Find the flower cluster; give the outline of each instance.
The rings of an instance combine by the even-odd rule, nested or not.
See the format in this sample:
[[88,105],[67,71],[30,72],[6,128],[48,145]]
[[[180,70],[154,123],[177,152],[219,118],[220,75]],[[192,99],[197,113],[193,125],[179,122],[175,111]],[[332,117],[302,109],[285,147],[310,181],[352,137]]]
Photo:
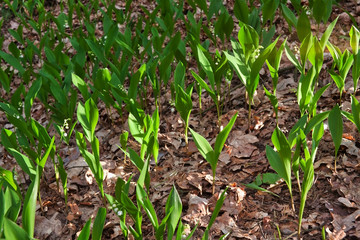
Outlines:
[[123,211],[119,209],[118,205],[115,203],[113,203],[111,207],[118,216],[121,217],[123,215]]

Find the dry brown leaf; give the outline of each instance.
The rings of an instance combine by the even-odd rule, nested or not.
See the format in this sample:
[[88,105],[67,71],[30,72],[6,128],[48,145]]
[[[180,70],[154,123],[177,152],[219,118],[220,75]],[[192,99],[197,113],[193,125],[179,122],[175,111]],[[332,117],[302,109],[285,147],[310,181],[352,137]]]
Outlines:
[[34,231],[35,236],[40,239],[45,239],[49,237],[50,235],[54,237],[58,237],[61,235],[62,229],[62,225],[60,220],[56,219],[56,216],[59,214],[54,214],[54,215],[51,219],[47,219],[46,217],[38,215],[35,216],[36,227],[35,227]]
[[249,134],[243,134],[245,133],[239,130],[237,130],[231,132],[228,139],[228,143],[232,148],[232,153],[231,155],[236,157],[239,158],[246,158],[251,157],[252,153],[257,149],[257,147],[251,144],[258,142],[259,141],[257,137],[253,135]]

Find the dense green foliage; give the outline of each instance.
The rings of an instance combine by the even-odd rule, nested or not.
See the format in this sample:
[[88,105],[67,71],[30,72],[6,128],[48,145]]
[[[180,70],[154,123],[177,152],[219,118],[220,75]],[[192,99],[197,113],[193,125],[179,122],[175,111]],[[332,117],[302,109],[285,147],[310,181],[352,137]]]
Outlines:
[[[267,145],[266,152],[270,165],[277,173],[276,179],[283,178],[292,197],[292,174],[296,177],[301,193],[301,200],[299,208],[299,237],[301,233],[301,223],[307,195],[314,181],[314,165],[318,145],[324,133],[324,121],[328,119],[330,132],[335,144],[336,156],[341,143],[343,116],[350,119],[360,131],[360,107],[357,99],[352,95],[352,113],[345,112],[337,105],[327,112],[317,113],[317,101],[330,84],[318,89],[318,78],[324,62],[324,50],[328,49],[334,61],[328,72],[339,89],[340,101],[345,88],[345,80],[351,68],[355,92],[360,74],[359,31],[355,25],[350,30],[350,49],[343,52],[328,40],[338,19],[331,22],[320,39],[311,32],[311,22],[326,24],[337,1],[312,0],[307,7],[302,6],[300,0],[260,0],[235,0],[233,15],[221,1],[191,0],[158,0],[150,7],[140,6],[143,14],[132,17],[132,0],[127,0],[123,8],[118,8],[113,0],[91,0],[84,4],[77,0],[59,1],[61,11],[57,16],[48,11],[45,0],[4,0],[0,3],[2,19],[0,24],[3,28],[10,19],[15,19],[19,24],[18,29],[8,29],[14,41],[9,44],[7,49],[3,49],[4,37],[0,37],[0,82],[1,88],[0,107],[15,130],[1,128],[1,143],[32,182],[26,191],[20,189],[15,177],[18,173],[0,167],[0,238],[11,239],[30,239],[34,238],[35,208],[37,199],[41,200],[39,186],[46,161],[51,158],[56,174],[58,188],[62,185],[65,203],[67,202],[67,174],[58,151],[60,143],[69,144],[70,139],[76,139],[77,146],[93,174],[100,191],[104,206],[118,214],[123,236],[127,239],[131,233],[135,239],[143,239],[142,225],[144,210],[152,225],[156,239],[183,239],[182,202],[179,194],[174,186],[169,194],[165,209],[165,215],[160,222],[149,197],[150,178],[149,163],[152,158],[157,162],[159,151],[158,137],[161,112],[160,98],[163,91],[171,91],[174,104],[184,123],[186,145],[188,140],[189,118],[193,109],[192,95],[196,92],[199,99],[199,112],[202,111],[202,94],[204,89],[216,105],[219,132],[213,149],[204,137],[190,129],[193,140],[202,155],[210,164],[215,182],[215,176],[218,159],[227,138],[235,122],[237,113],[222,130],[222,108],[226,101],[232,80],[237,77],[246,88],[249,111],[249,130],[250,126],[252,101],[259,84],[259,73],[266,63],[270,71],[273,89],[265,89],[277,115],[278,101],[276,94],[281,57],[285,49],[286,55],[300,73],[300,78],[297,91],[297,100],[301,117],[287,137],[277,126],[271,140],[276,150]],[[129,126],[131,136],[141,145],[140,153],[127,147],[128,133],[119,136],[121,149],[140,172],[136,187],[136,203],[128,196],[131,178],[127,180],[118,179],[115,193],[105,193],[103,185],[104,175],[100,160],[99,139],[94,135],[99,117],[98,105],[101,101],[109,109],[115,109]],[[276,14],[280,14],[290,28],[295,29],[301,44],[299,51],[294,53],[284,40],[281,44],[276,36],[273,20]],[[34,103],[44,105],[51,119],[45,127],[32,117],[32,110]],[[92,239],[101,239],[107,209],[99,209],[92,232]],[[219,198],[204,237],[206,239],[225,198],[225,189]],[[89,219],[78,239],[89,239],[91,228]],[[156,109],[150,115],[148,92],[153,94]],[[259,189],[262,182],[266,183],[265,174],[258,184],[247,185]],[[22,208],[22,227],[15,224]],[[196,61],[197,69],[189,70],[192,59]],[[57,134],[50,137],[49,128],[56,128]],[[36,34],[35,41],[27,35],[30,30]],[[14,79],[21,79],[20,84],[14,86]],[[176,24],[181,24],[183,32],[177,30]],[[185,238],[190,239],[197,227]],[[234,30],[238,23],[240,27],[239,33]],[[126,221],[127,217],[132,219],[133,225]],[[306,142],[309,138],[312,143],[310,148]],[[232,45],[231,50],[224,47]],[[185,77],[192,75],[194,79]]]

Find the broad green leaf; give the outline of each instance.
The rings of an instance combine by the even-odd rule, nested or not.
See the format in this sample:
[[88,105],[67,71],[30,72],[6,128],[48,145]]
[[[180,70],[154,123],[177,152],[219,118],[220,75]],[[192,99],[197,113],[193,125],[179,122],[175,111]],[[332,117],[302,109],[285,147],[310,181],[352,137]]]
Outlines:
[[101,207],[101,208],[98,209],[98,212],[94,221],[92,233],[92,240],[101,240],[101,238],[105,221],[106,217],[106,208]]
[[17,162],[24,172],[28,174],[32,180],[33,179],[34,179],[36,175],[36,168],[34,164],[27,156],[12,148],[8,149],[7,149],[15,158]]
[[274,15],[279,5],[280,0],[264,0],[262,5],[263,19],[263,23],[265,23],[269,20],[272,20],[274,17]]
[[215,157],[215,153],[208,141],[202,136],[190,128],[190,131],[193,137],[195,143],[199,151],[208,163],[209,162],[213,171],[216,169],[216,164],[217,160]]
[[[303,69],[305,68],[305,64],[307,59],[308,59],[309,53],[312,48],[314,44],[314,42],[313,42],[315,38],[310,34],[308,35],[307,35],[301,43],[300,50],[300,57]],[[315,60],[315,53],[314,51],[313,57]]]
[[306,162],[306,168],[305,166],[304,176],[302,184],[302,188],[301,195],[299,213],[299,220],[298,224],[299,232],[300,233],[301,226],[303,215],[303,213],[305,206],[307,195],[313,184],[314,180],[314,171],[313,162],[309,158]]
[[278,101],[275,95],[269,92],[265,87],[266,86],[263,86],[266,96],[268,97],[274,109],[274,111],[276,115],[277,118],[278,115]]
[[77,240],[88,240],[90,236],[91,224],[91,219],[89,219],[86,223],[81,231],[79,236]]
[[90,139],[92,140],[95,135],[95,130],[98,120],[99,116],[99,112],[97,108],[96,104],[92,98],[91,98],[87,100],[85,104],[86,117],[89,123],[91,137]]
[[328,41],[326,45],[333,59],[335,64],[340,67],[342,65],[341,62],[341,55],[342,55],[341,51],[338,47],[333,45],[329,42]]
[[167,215],[170,211],[170,208],[174,208],[173,209],[170,214],[167,224],[168,231],[168,235],[167,240],[171,240],[174,234],[179,221],[181,217],[182,209],[182,204],[181,199],[174,185],[168,197],[165,208],[165,212]]
[[[176,97],[175,106],[181,117],[185,123],[185,128],[189,127],[188,126],[188,122],[191,111],[193,106],[192,105],[193,103],[191,97],[191,92],[189,96],[181,87],[179,87],[177,88]],[[192,92],[192,89],[189,91]]]
[[286,4],[281,3],[280,5],[281,5],[282,12],[285,19],[291,28],[292,27],[296,27],[297,25],[297,19],[295,15],[286,5]]
[[255,183],[253,182],[254,183],[245,184],[246,187],[260,191],[273,195],[273,196],[280,197],[280,196],[266,189],[259,186]]
[[6,74],[0,67],[0,82],[2,86],[8,94],[10,91],[10,82],[11,84],[8,74]]
[[332,22],[331,22],[322,36],[320,41],[320,45],[322,49],[322,51],[324,51],[326,46],[328,42],[328,40],[337,22],[338,18],[338,17]]
[[302,67],[299,61],[295,55],[291,50],[289,46],[286,43],[285,46],[285,52],[287,56],[287,57],[300,72],[304,72],[303,71]]
[[278,174],[272,173],[266,173],[262,174],[262,182],[266,184],[275,184],[280,178]]
[[185,68],[182,62],[179,62],[175,70],[174,75],[174,77],[175,89],[178,85],[179,86],[183,89],[185,89]]
[[78,88],[84,99],[86,102],[89,98],[89,96],[88,87],[84,80],[80,78],[80,77],[73,73],[72,76],[72,81],[74,85]]
[[[0,166],[0,180],[6,180],[4,181],[11,186],[14,191],[17,191],[18,189],[17,183],[14,180],[13,172],[10,171],[2,168]],[[1,227],[1,223],[0,225]],[[1,181],[0,182],[1,184]]]
[[45,153],[42,157],[40,161],[39,160],[39,165],[41,168],[41,172],[42,170],[43,169],[44,169],[46,162],[50,154],[53,149],[54,144],[55,140],[55,136],[52,137],[54,138],[52,138],[50,143]]
[[171,207],[167,213],[166,214],[166,215],[162,220],[158,228],[155,233],[156,240],[157,239],[163,239],[165,235],[165,231],[167,224],[169,218],[174,208],[175,207]]
[[14,56],[9,54],[2,51],[0,51],[0,57],[2,58],[9,64],[14,68],[18,70],[21,75],[23,75],[25,72],[26,71],[19,60],[20,59],[15,58]]
[[303,9],[299,17],[296,28],[298,37],[301,43],[309,34],[311,34],[311,27],[309,19],[306,13],[306,10]]
[[304,130],[305,127],[307,123],[307,120],[308,116],[306,115],[304,115],[297,121],[290,131],[288,138],[288,143],[289,141],[290,148],[293,148],[295,144],[296,139],[299,133],[299,129]]
[[[30,117],[30,113],[31,107],[35,98],[40,90],[42,85],[42,78],[38,78],[40,79],[35,80],[31,86],[26,96],[25,97],[25,115],[28,119]],[[1,75],[0,77],[1,79]]]
[[354,90],[356,91],[357,90],[358,82],[360,75],[360,54],[359,52],[355,55],[353,55],[353,59],[352,74],[354,86]]
[[251,56],[258,47],[259,45],[259,38],[258,34],[254,28],[248,25],[244,24],[239,31],[238,36],[239,43],[241,44],[243,52],[245,59],[245,63],[248,64],[248,62]]
[[288,179],[288,175],[287,173],[288,171],[286,170],[282,160],[280,157],[279,153],[274,151],[274,149],[267,145],[266,148],[266,155],[272,168],[276,171],[279,176],[285,180],[286,179]]
[[352,53],[355,55],[358,54],[359,44],[360,37],[360,33],[358,29],[353,25],[351,28],[349,33],[350,37],[350,45],[352,49]]
[[345,83],[345,79],[344,79],[338,74],[334,71],[330,69],[329,71],[328,71],[334,81],[340,92],[340,96],[344,90]]
[[235,0],[234,7],[234,14],[237,19],[242,22],[246,24],[248,24],[248,20],[249,10],[246,0]]
[[138,202],[143,208],[148,216],[155,230],[159,227],[158,221],[155,210],[147,194],[143,188],[139,185],[137,185],[136,190],[136,198]]
[[148,171],[149,165],[149,160],[145,160],[145,162],[143,168],[141,170],[140,175],[137,182],[137,185],[143,188],[144,186],[146,176],[149,170]]
[[7,187],[5,190],[4,195],[4,209],[5,217],[12,221],[17,221],[20,211],[22,203],[21,192],[20,194],[19,188],[17,192],[13,191],[12,189]]
[[341,113],[340,109],[338,105],[336,105],[330,112],[328,118],[328,122],[329,128],[335,147],[335,156],[337,156],[338,150],[339,150],[342,139],[343,129],[343,122]]
[[351,108],[352,112],[353,120],[358,130],[359,132],[360,130],[360,105],[358,101],[353,94],[351,97]]
[[199,61],[202,68],[205,72],[207,76],[213,91],[215,91],[215,79],[214,75],[213,70],[209,61],[201,49],[202,48],[198,46],[197,48]]
[[330,111],[327,111],[320,113],[315,116],[308,122],[304,131],[305,136],[306,135],[310,133],[314,128],[316,126],[321,123],[327,118],[328,118]]
[[128,140],[129,132],[125,130],[120,136],[120,140],[119,141],[122,149],[126,150]]
[[89,39],[85,39],[86,42],[92,51],[99,60],[103,63],[107,63],[107,61],[104,54],[104,50],[103,48],[99,46],[100,45],[96,43]]
[[214,147],[215,157],[216,161],[218,159],[220,155],[225,143],[228,136],[237,118],[238,113],[236,113],[231,119],[227,125],[228,126],[225,126],[223,130],[217,135]]
[[211,228],[214,222],[220,211],[224,201],[226,197],[226,192],[228,188],[226,188],[221,194],[219,197],[219,198],[216,203],[215,208],[209,221],[208,225],[202,238],[202,240],[210,239],[208,235]]
[[208,85],[206,83],[199,75],[192,71],[191,72],[192,74],[195,79],[201,87],[205,89],[214,101],[215,102],[217,102],[217,98],[214,91],[210,89]]
[[230,64],[234,69],[240,80],[243,84],[245,87],[247,82],[250,76],[250,72],[247,68],[244,63],[237,58],[231,55],[226,52],[224,52],[224,53]]
[[309,52],[309,60],[311,63],[315,68],[317,73],[319,74],[321,70],[323,64],[324,58],[323,50],[322,49],[320,43],[317,39],[318,38],[314,37],[314,41],[312,46]]
[[316,92],[311,100],[310,107],[309,106],[309,111],[312,115],[313,116],[317,115],[316,114],[316,107],[317,103],[322,95],[327,89],[330,85],[330,83],[328,83],[328,84],[324,86]]
[[5,239],[18,240],[28,240],[32,239],[24,229],[23,229],[14,222],[5,217],[4,220],[4,231]]
[[279,38],[280,37],[276,38],[274,42],[273,42],[268,46],[267,46],[265,50],[263,50],[252,65],[251,73],[259,73],[264,64],[266,60],[269,56],[275,47],[277,42]]
[[92,139],[91,135],[90,124],[88,119],[86,115],[86,110],[84,106],[81,102],[78,103],[77,114],[77,118],[81,125],[84,131],[86,138],[90,141],[91,137]]
[[60,177],[61,180],[64,193],[64,198],[66,206],[67,205],[68,197],[67,177],[67,173],[64,167],[64,163],[61,157],[58,154],[58,169]]
[[34,235],[35,220],[36,202],[38,194],[40,177],[40,166],[37,166],[36,170],[36,174],[26,193],[26,195],[24,201],[23,209],[22,214],[22,224],[24,229],[32,239]]

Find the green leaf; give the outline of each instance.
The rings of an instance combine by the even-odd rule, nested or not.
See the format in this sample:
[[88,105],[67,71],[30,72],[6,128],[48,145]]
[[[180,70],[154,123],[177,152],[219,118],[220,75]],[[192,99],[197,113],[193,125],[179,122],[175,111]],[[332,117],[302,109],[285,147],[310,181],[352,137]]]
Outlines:
[[150,221],[155,229],[155,230],[158,229],[159,226],[158,221],[155,210],[147,194],[143,188],[139,185],[137,185],[136,190],[136,198],[138,202],[144,209],[148,216],[150,220]]
[[36,202],[38,194],[40,177],[40,166],[37,166],[36,170],[36,174],[26,193],[23,209],[22,216],[22,224],[24,229],[32,239],[33,235],[34,237],[35,218],[36,206]]
[[74,85],[78,88],[84,99],[86,101],[88,100],[90,96],[89,97],[88,87],[84,80],[80,78],[80,77],[73,73],[72,74],[72,81]]
[[90,236],[91,224],[91,219],[89,219],[86,223],[81,231],[79,236],[77,240],[88,240]]
[[2,58],[9,64],[14,68],[18,70],[21,75],[23,75],[25,72],[26,71],[19,60],[20,59],[18,59],[11,55],[2,51],[0,51],[0,57]]
[[248,24],[248,20],[249,10],[246,0],[235,0],[234,7],[234,14],[237,19],[242,22],[246,24]]
[[214,147],[215,157],[216,161],[218,159],[220,155],[227,138],[237,118],[238,113],[236,113],[231,119],[227,125],[228,126],[225,126],[223,130],[217,135]]
[[101,238],[105,221],[106,217],[106,208],[101,207],[101,208],[98,209],[98,212],[94,221],[92,233],[92,240],[101,240]]
[[259,45],[259,38],[258,34],[254,28],[248,25],[243,25],[239,31],[238,36],[239,43],[241,44],[243,52],[245,59],[245,63],[248,64],[248,62],[251,56],[258,47]]
[[199,61],[202,68],[205,72],[207,76],[213,91],[215,91],[215,79],[214,75],[213,70],[209,61],[203,52],[201,48],[198,44],[197,48]]
[[175,89],[178,85],[179,86],[183,89],[185,89],[185,68],[182,62],[179,62],[175,70],[174,75],[174,77]]
[[99,60],[103,63],[107,63],[107,61],[104,54],[104,50],[103,48],[99,46],[100,45],[96,43],[89,39],[85,39],[86,42],[92,51]]
[[243,84],[245,87],[247,82],[250,77],[250,72],[247,68],[245,64],[237,58],[231,55],[226,52],[224,52],[224,53],[230,64],[233,68],[238,76],[240,80]]
[[286,4],[281,3],[280,5],[281,5],[282,12],[285,19],[291,28],[292,27],[296,27],[297,25],[297,19],[295,15],[286,5]]
[[187,127],[188,120],[193,106],[192,107],[193,101],[192,103],[191,95],[189,95],[185,92],[183,88],[179,87],[177,88],[176,97],[175,106],[178,111],[179,112],[181,117],[186,124],[185,128],[186,127]]
[[302,67],[300,63],[293,52],[292,52],[290,48],[286,43],[285,48],[285,52],[287,56],[287,57],[294,66],[301,72],[303,71]]
[[36,173],[36,169],[34,164],[27,156],[12,148],[8,148],[10,149],[7,149],[15,158],[17,162],[24,172],[28,174],[32,180],[33,178],[34,180]]
[[323,65],[324,57],[323,51],[319,41],[318,41],[316,37],[314,37],[314,43],[311,48],[309,52],[309,60],[311,63],[315,68],[317,73],[319,74]]
[[215,157],[215,153],[208,141],[202,136],[190,128],[190,131],[192,135],[196,145],[199,151],[208,163],[209,162],[213,171],[214,172],[216,168],[217,160]]
[[314,180],[314,170],[313,163],[311,159],[307,159],[306,164],[306,166],[304,172],[304,176],[302,184],[302,188],[301,195],[299,213],[299,224],[298,222],[299,228],[299,232],[300,232],[303,215],[304,210],[306,201],[307,195],[313,184]]
[[168,232],[168,240],[172,239],[181,216],[182,210],[182,204],[181,199],[174,185],[168,197],[165,208],[165,212],[167,215],[170,211],[170,208],[174,208],[173,209],[170,214],[170,216],[167,222]]
[[8,74],[6,74],[0,67],[0,82],[2,86],[8,94],[10,91],[10,82],[11,84]]
[[338,18],[338,17],[332,22],[331,22],[322,36],[320,41],[320,45],[322,49],[322,51],[324,51],[326,46],[328,42],[328,40],[337,22]]
[[206,90],[216,104],[217,101],[217,98],[214,91],[210,89],[208,85],[206,83],[199,75],[192,71],[191,72],[193,76],[200,86]]
[[[302,42],[300,48],[300,57],[303,69],[305,68],[305,65],[306,61],[308,58],[309,53],[312,48],[314,44],[313,42],[315,38],[310,34],[306,36]],[[315,59],[315,52],[314,54],[313,53]]]
[[269,20],[272,20],[277,9],[280,1],[278,0],[263,0],[262,8],[263,16],[263,23],[265,23]]
[[352,95],[351,98],[351,108],[352,112],[353,120],[358,130],[359,132],[360,130],[360,105],[358,101],[355,97],[355,96]]
[[360,33],[358,29],[353,25],[350,30],[349,34],[350,38],[350,45],[352,49],[352,53],[355,55],[358,54],[359,46],[360,37]]
[[304,131],[305,136],[306,135],[310,133],[314,128],[315,127],[319,124],[323,122],[329,115],[330,111],[327,111],[320,113],[315,116],[308,122]]
[[26,96],[25,97],[25,115],[28,119],[30,117],[30,113],[31,107],[33,104],[33,102],[38,93],[41,88],[42,84],[42,78],[38,78],[40,79],[35,80],[31,86]]
[[329,128],[335,147],[335,155],[336,157],[341,144],[343,131],[343,122],[341,113],[340,109],[338,105],[336,105],[331,111],[329,114],[328,120]]
[[287,185],[291,196],[292,192],[291,181],[291,172],[292,168],[291,163],[291,151],[290,146],[285,136],[281,130],[277,127],[273,133],[272,138],[271,138],[274,145],[278,152],[275,152],[271,147],[267,146],[266,149],[266,155],[269,161],[272,168],[277,172],[279,176],[283,178]]
[[208,235],[211,228],[214,222],[220,211],[224,201],[226,197],[226,192],[228,188],[226,188],[221,194],[219,198],[216,203],[215,208],[209,221],[208,225],[202,238],[202,240],[210,239]]
[[303,9],[302,12],[299,17],[296,28],[297,30],[297,34],[300,41],[301,43],[310,33],[311,35],[311,27],[309,19],[306,13],[306,10]]
[[87,100],[85,104],[86,117],[89,123],[90,131],[91,136],[90,141],[94,138],[95,134],[95,130],[98,120],[99,116],[99,112],[97,108],[96,104],[92,98],[91,98]]
[[33,238],[29,237],[28,233],[14,222],[10,220],[7,218],[5,218],[4,221],[4,231],[5,239],[18,240],[29,240]]
[[[0,180],[6,180],[4,181],[11,186],[13,190],[17,191],[18,189],[17,183],[15,182],[13,174],[11,171],[4,169],[0,167]],[[0,186],[1,184],[1,182],[3,181],[0,181]],[[1,223],[0,225],[1,227]]]
[[143,188],[144,186],[146,174],[148,173],[149,164],[149,160],[145,160],[145,162],[143,168],[141,170],[139,178],[137,182],[137,185]]

